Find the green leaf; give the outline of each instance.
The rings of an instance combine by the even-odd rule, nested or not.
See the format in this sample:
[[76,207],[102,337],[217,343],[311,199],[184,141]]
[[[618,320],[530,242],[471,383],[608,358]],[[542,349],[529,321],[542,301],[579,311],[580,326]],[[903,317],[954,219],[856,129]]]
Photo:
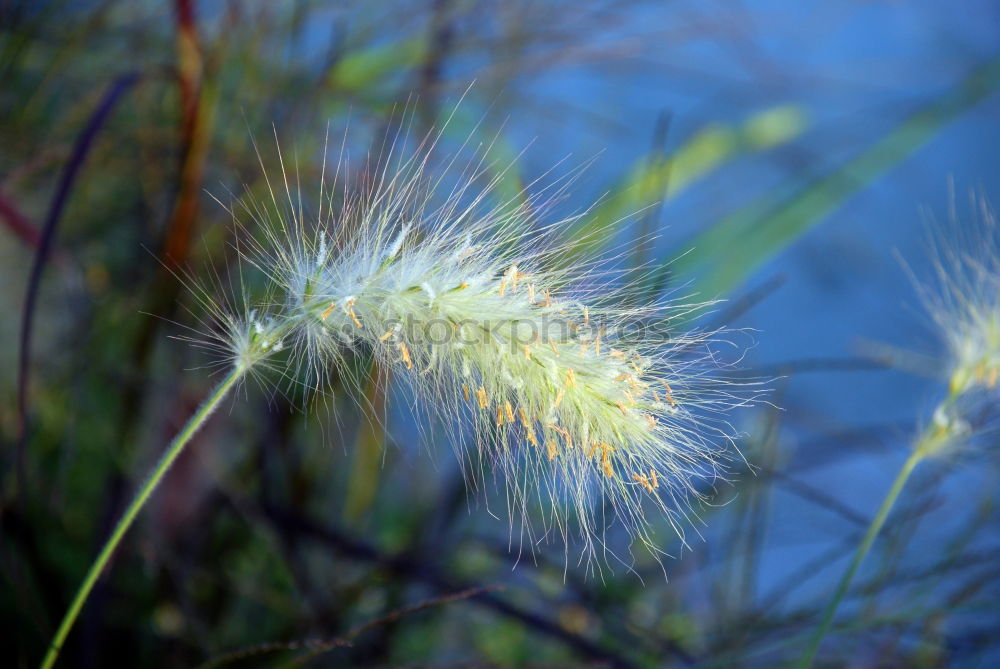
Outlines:
[[422,61],[427,48],[427,40],[423,37],[417,37],[377,46],[351,52],[342,57],[335,65],[329,75],[331,84],[339,89],[357,92],[361,92],[375,83],[381,81],[387,76],[405,69]]
[[756,269],[817,223],[847,199],[911,155],[952,120],[995,92],[1000,84],[1000,58],[973,71],[951,90],[911,115],[885,136],[845,165],[818,179],[787,198],[772,194],[759,199],[715,224],[694,238],[687,246],[693,249],[672,263],[661,266],[652,284],[653,293],[661,291],[671,272],[694,277],[693,292],[708,298],[726,294],[740,284]]
[[700,179],[729,162],[745,154],[768,149],[791,140],[800,135],[806,126],[806,117],[801,108],[791,105],[782,105],[760,112],[738,126],[713,124],[697,133],[671,156],[656,160],[645,159],[633,167],[628,176],[591,214],[574,227],[569,236],[574,240],[572,258],[592,253],[608,242],[623,221],[640,211],[660,201],[673,197]]

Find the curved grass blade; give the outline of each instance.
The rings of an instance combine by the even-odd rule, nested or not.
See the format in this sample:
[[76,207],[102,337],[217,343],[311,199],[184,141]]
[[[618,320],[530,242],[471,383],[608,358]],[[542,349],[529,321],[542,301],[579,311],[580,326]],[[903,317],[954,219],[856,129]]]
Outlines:
[[702,178],[741,156],[754,152],[766,150],[790,141],[802,133],[807,123],[805,113],[795,105],[780,105],[760,112],[739,125],[712,124],[698,132],[672,155],[658,160],[643,159],[633,167],[622,183],[568,233],[575,241],[572,257],[566,261],[591,254],[607,244],[621,225],[636,213],[678,194]]
[[818,179],[790,197],[766,196],[725,218],[695,237],[686,246],[692,250],[672,263],[660,267],[651,283],[651,293],[656,294],[663,290],[673,272],[696,277],[691,291],[707,298],[726,294],[741,283],[757,268],[826,216],[847,199],[911,155],[933,137],[947,124],[995,92],[1000,88],[1000,59],[995,59],[974,70],[949,92],[915,112],[885,136],[847,164]]

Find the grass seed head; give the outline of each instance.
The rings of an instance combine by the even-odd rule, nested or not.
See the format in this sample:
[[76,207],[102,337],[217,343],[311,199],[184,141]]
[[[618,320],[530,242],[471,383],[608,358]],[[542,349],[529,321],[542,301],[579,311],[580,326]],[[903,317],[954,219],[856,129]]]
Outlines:
[[947,347],[946,374],[948,382],[947,395],[936,408],[931,420],[918,438],[917,448],[928,455],[943,455],[966,449],[983,436],[993,432],[1000,421],[1000,290],[1000,233],[994,212],[982,198],[973,200],[974,212],[970,226],[963,229],[953,212],[951,222],[935,236],[933,244],[935,274],[933,283],[920,286],[921,295]]
[[497,194],[496,167],[480,157],[456,172],[456,160],[449,161],[451,179],[429,176],[428,164],[439,136],[431,136],[407,154],[394,145],[351,184],[323,182],[316,214],[307,217],[299,191],[289,188],[282,161],[282,184],[267,183],[269,199],[242,203],[234,208],[241,261],[266,277],[270,299],[241,319],[217,309],[223,321],[229,362],[250,368],[266,362],[314,390],[321,390],[331,373],[349,374],[343,362],[348,351],[368,351],[410,383],[415,394],[446,428],[473,471],[493,472],[507,482],[511,520],[539,515],[528,510],[528,499],[541,499],[542,530],[523,522],[532,541],[550,532],[579,535],[589,556],[602,544],[607,510],[654,552],[662,550],[652,531],[652,517],[665,518],[683,537],[686,516],[702,482],[722,476],[732,437],[724,415],[754,394],[719,375],[712,345],[719,333],[679,332],[671,316],[687,316],[695,306],[663,301],[634,307],[636,295],[595,262],[560,263],[572,249],[561,235],[574,219],[540,222],[563,197],[570,178],[504,202]]

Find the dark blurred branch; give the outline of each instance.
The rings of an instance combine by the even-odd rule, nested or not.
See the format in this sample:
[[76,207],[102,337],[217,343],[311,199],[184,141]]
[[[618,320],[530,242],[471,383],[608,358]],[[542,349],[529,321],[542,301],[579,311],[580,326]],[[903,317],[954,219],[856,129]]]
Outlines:
[[760,285],[732,302],[726,304],[725,308],[704,328],[710,331],[727,326],[751,310],[782,287],[787,280],[785,274],[777,274]]
[[646,264],[654,231],[663,211],[670,185],[670,179],[673,162],[669,159],[666,146],[672,119],[672,112],[663,109],[657,117],[652,136],[652,143],[645,168],[651,175],[658,169],[664,172],[663,179],[655,185],[660,191],[654,205],[645,209],[639,218],[632,264],[634,268],[641,268]]
[[[589,610],[602,612],[602,627],[616,639],[635,648],[638,643],[653,651],[674,657],[687,666],[696,666],[699,660],[675,640],[667,636],[650,636],[629,624],[626,613],[619,607],[612,607],[607,597],[608,593],[595,589],[585,581],[583,574],[577,571],[564,569],[564,565],[542,554],[534,554],[531,559],[536,570],[546,569],[556,572],[563,572],[564,587],[580,605]],[[510,560],[510,546],[485,535],[474,538],[493,556],[501,560]],[[615,593],[615,601],[627,601],[628,595]],[[659,576],[650,569],[651,579]],[[647,576],[636,571],[636,575],[643,579]]]
[[[475,586],[454,581],[432,565],[410,555],[387,555],[372,545],[350,536],[336,528],[322,525],[277,507],[272,506],[261,510],[265,520],[284,531],[297,533],[328,546],[344,556],[359,561],[370,562],[395,575],[426,584],[439,591],[446,592],[468,589]],[[502,615],[519,621],[532,631],[558,640],[584,657],[604,662],[617,669],[623,669],[635,666],[631,661],[606,648],[567,630],[555,621],[512,604],[492,593],[484,593],[473,601]]]
[[396,622],[404,617],[423,610],[462,600],[474,598],[503,589],[503,586],[491,585],[492,586],[473,587],[461,591],[432,598],[411,606],[397,609],[381,617],[355,627],[336,639],[319,643],[307,653],[294,660],[289,666],[298,666],[333,648],[345,646],[350,644],[350,640],[370,630],[383,627],[388,624]]
[[861,528],[865,527],[868,521],[863,515],[857,512],[838,499],[828,494],[819,488],[808,484],[781,471],[761,469],[761,474],[772,477],[778,483],[794,494],[840,516]]
[[310,651],[294,660],[287,666],[297,666],[309,661],[319,655],[330,650],[351,645],[352,639],[368,631],[398,620],[406,616],[431,608],[462,600],[473,598],[503,588],[494,585],[467,589],[426,600],[410,606],[397,609],[383,616],[357,626],[337,637],[330,639],[301,640],[288,642],[279,642],[260,644],[226,653],[199,665],[198,669],[205,669],[267,653],[305,649]]
[[451,0],[434,0],[432,11],[430,31],[427,50],[423,64],[419,71],[417,91],[420,97],[421,107],[425,127],[429,128],[433,126],[437,103],[437,95],[445,64],[451,52],[454,40],[454,32],[450,15]]

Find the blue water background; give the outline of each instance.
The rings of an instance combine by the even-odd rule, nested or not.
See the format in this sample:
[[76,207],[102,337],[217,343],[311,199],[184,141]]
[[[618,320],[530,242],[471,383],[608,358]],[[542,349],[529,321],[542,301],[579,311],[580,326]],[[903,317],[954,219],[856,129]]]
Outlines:
[[[534,143],[526,159],[530,170],[542,171],[549,160],[571,154],[582,159],[601,153],[585,181],[597,196],[649,152],[659,116],[671,115],[667,149],[678,146],[707,122],[738,122],[767,107],[788,102],[803,106],[812,121],[808,133],[788,147],[736,161],[669,201],[662,213],[657,251],[664,260],[683,252],[694,234],[763,193],[794,189],[859,154],[911,113],[955,85],[972,68],[1000,54],[1000,5],[993,2],[822,3],[765,1],[744,3],[672,3],[632,8],[633,19],[594,40],[630,37],[648,45],[632,57],[557,69],[528,83],[520,92],[527,105],[511,117],[509,135],[514,144]],[[786,279],[779,289],[732,325],[758,330],[749,365],[770,365],[817,358],[846,358],[873,351],[873,342],[940,358],[945,351],[899,259],[904,258],[917,276],[931,276],[927,250],[927,212],[946,224],[950,203],[949,181],[954,182],[960,226],[973,226],[968,194],[974,189],[988,198],[1000,199],[1000,96],[994,95],[947,126],[906,160],[866,186],[755,273],[731,297],[737,297],[778,275]],[[904,370],[799,373],[781,383],[780,458],[800,479],[838,499],[864,517],[872,516],[905,454],[908,441],[944,391],[940,379]],[[856,531],[845,520],[778,487],[767,529],[766,553],[758,588],[764,592],[795,568]],[[970,502],[997,485],[996,467],[977,462],[958,465],[944,481],[940,503],[920,526],[905,559],[921,565],[937,557],[943,540],[970,510]],[[804,599],[828,587],[845,563],[843,559],[831,562],[799,591]],[[985,528],[979,544],[997,546],[997,528]],[[847,435],[860,430],[874,437],[862,445],[850,443]],[[942,473],[935,464],[923,476]]]

